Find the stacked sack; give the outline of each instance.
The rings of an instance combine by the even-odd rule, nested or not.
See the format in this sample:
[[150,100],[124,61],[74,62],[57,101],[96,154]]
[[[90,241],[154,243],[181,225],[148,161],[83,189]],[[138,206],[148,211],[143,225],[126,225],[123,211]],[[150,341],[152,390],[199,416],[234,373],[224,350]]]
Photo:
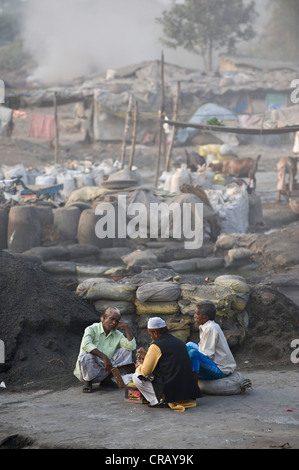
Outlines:
[[147,329],[147,320],[153,316],[159,316],[164,319],[171,333],[185,342],[189,340],[198,341],[198,328],[194,323],[195,304],[202,300],[211,300],[215,303],[217,311],[216,321],[222,328],[230,346],[240,345],[244,340],[248,325],[248,315],[246,311],[246,307],[250,294],[250,288],[242,276],[223,275],[217,277],[214,281],[203,285],[197,285],[190,283],[180,283],[180,276],[175,276],[176,281],[170,280],[152,280],[144,278],[141,284],[134,281],[134,277],[127,277],[121,281],[115,281],[104,278],[91,278],[78,285],[76,293],[85,299],[92,302],[95,308],[101,315],[108,306],[116,306],[125,317],[124,320],[130,323],[139,344],[147,344],[149,340]]
[[[112,301],[117,305],[123,315],[129,312],[135,312],[130,304],[134,304],[136,285],[123,284],[108,278],[98,278],[91,278],[86,280],[79,284],[76,290],[76,294],[89,301],[93,302],[96,309],[101,313],[103,313],[102,305],[103,301],[111,306]],[[118,305],[122,304],[122,310]]]
[[[246,307],[250,294],[250,288],[242,276],[227,275],[223,275],[218,277],[212,282],[206,285],[196,286],[198,285],[185,284],[181,286],[181,298],[179,302],[182,315],[192,316],[194,313],[196,303],[205,300],[210,300],[214,302],[216,306],[216,322],[219,323],[227,339],[230,346],[236,346],[243,343],[246,333],[248,325],[248,315],[246,311]],[[198,327],[193,325],[191,329],[191,336],[194,332],[194,341],[198,335]]]
[[96,278],[91,278],[87,279],[78,285],[76,290],[76,294],[92,303],[96,311],[99,312],[99,316],[100,318],[108,307],[116,307],[120,310],[121,314],[125,321],[129,323],[135,336],[137,336],[135,316],[135,306],[134,304],[136,288],[135,284],[126,283],[124,284],[106,277],[100,277]]

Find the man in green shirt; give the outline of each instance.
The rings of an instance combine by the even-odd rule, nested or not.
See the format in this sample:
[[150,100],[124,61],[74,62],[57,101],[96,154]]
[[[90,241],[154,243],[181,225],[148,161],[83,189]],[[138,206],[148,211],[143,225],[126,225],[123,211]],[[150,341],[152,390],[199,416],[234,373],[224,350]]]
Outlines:
[[[108,307],[104,312],[101,323],[95,323],[85,329],[83,337],[81,342],[80,349],[74,372],[74,374],[80,381],[84,383],[83,392],[92,392],[92,383],[101,383],[109,376],[112,368],[132,362],[132,351],[136,349],[136,341],[128,324],[121,321],[121,315],[119,309],[112,307]],[[124,328],[126,336],[118,330]]]

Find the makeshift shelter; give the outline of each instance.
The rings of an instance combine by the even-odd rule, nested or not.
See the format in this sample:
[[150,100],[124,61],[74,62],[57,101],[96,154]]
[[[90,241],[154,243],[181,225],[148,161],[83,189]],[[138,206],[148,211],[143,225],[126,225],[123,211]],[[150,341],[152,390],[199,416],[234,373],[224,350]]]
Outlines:
[[242,127],[251,126],[251,119],[259,120],[264,118],[265,113],[291,106],[291,82],[298,74],[298,66],[294,65],[246,59],[237,62],[237,59],[223,57],[220,61],[219,69],[216,73],[210,74],[165,63],[164,68],[164,86],[162,90],[161,69],[161,61],[148,61],[99,74],[78,78],[71,83],[53,88],[33,89],[18,93],[20,100],[20,107],[33,106],[48,106],[53,104],[53,94],[57,92],[57,105],[69,103],[84,103],[85,115],[83,130],[88,141],[122,141],[129,102],[132,97],[132,103],[138,102],[138,123],[136,131],[136,143],[144,143],[147,134],[153,134],[152,143],[159,132],[159,122],[162,99],[164,100],[164,114],[172,119],[177,92],[177,86],[180,82],[179,105],[177,121],[186,122],[193,119],[199,109],[206,105],[223,108],[236,117],[242,116],[243,122]]
[[276,109],[290,105],[290,87],[293,79],[298,76],[299,66],[297,63],[237,56],[222,56],[219,62],[219,72],[226,81],[231,85],[246,85],[243,89],[243,95],[239,100],[237,104],[236,110],[240,114],[247,111],[251,114],[262,113],[271,109]]

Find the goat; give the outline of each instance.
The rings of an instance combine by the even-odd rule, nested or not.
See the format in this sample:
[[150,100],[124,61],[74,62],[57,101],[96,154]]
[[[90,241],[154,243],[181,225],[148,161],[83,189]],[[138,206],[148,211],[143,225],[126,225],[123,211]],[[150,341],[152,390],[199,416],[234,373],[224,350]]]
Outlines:
[[193,151],[192,151],[190,155],[187,150],[185,150],[187,167],[188,168],[193,172],[196,172],[200,166],[202,166],[206,164],[206,160],[204,157]]
[[208,166],[212,171],[219,172],[225,175],[233,176],[241,178],[248,178],[253,181],[254,190],[256,186],[256,181],[255,174],[257,170],[259,161],[262,155],[258,155],[257,159],[253,159],[249,157],[244,158],[235,160],[226,160],[222,162],[212,163]]

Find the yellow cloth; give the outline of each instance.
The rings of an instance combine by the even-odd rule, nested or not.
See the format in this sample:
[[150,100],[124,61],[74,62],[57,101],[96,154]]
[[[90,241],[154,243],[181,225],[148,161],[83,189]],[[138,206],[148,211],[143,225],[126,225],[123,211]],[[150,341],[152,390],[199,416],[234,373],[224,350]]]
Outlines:
[[181,412],[185,411],[186,408],[196,407],[197,405],[196,400],[189,399],[189,400],[180,401],[171,403],[168,403],[168,406],[174,411],[181,411]]

